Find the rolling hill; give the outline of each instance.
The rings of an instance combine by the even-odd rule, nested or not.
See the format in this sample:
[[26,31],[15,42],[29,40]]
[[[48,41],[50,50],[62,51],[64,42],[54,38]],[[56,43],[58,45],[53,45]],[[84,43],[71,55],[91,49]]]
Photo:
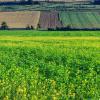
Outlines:
[[22,11],[19,11],[15,12],[0,12],[0,23],[5,22],[6,22],[10,29],[11,28],[26,28],[28,24],[29,25],[31,26],[31,25],[35,28],[37,28],[38,23],[40,16],[40,12],[38,11],[24,11],[26,12]]

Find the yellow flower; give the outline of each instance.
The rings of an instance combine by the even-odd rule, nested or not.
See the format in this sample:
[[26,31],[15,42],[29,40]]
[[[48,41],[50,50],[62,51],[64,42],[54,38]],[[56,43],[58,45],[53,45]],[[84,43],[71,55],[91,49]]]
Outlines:
[[56,95],[59,96],[61,94],[57,92]]
[[56,85],[56,81],[55,80],[51,80],[51,83],[53,86]]
[[53,96],[53,100],[57,100],[57,97]]
[[5,98],[4,96],[4,100],[9,100],[9,97],[7,95]]
[[24,90],[20,85],[17,90],[18,94],[19,92],[22,93],[24,92]]

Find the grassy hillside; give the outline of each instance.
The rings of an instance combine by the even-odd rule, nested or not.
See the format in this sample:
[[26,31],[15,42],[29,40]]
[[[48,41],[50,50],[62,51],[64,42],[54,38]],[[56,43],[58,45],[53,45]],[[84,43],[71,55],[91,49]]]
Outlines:
[[99,18],[100,14],[98,10],[98,12],[91,11],[87,12],[89,11],[84,12],[76,11],[77,12],[73,11],[70,11],[66,12],[61,12],[60,14],[60,18],[62,22],[64,25],[65,26],[69,25],[73,28],[100,28],[100,16]]
[[79,2],[75,3],[76,2],[72,3],[63,3],[59,2],[61,3],[57,2],[58,3],[51,2],[53,3],[49,2],[51,3],[43,2],[42,3],[30,5],[8,5],[0,6],[0,11],[24,11],[28,10],[29,12],[29,10],[33,11],[34,10],[39,10],[39,11],[43,10],[41,11],[46,10],[51,11],[49,10],[55,11],[53,10],[62,11],[69,11],[74,10],[78,11],[77,10],[86,11],[89,10],[87,11],[94,10],[92,11],[99,10],[100,10],[100,5],[93,5],[89,3],[90,4],[87,3],[86,5],[84,1],[84,3]]
[[6,22],[9,28],[24,28],[24,30],[27,26],[31,26],[38,30],[38,29],[42,30],[41,29],[45,30],[50,29],[56,29],[64,27],[68,28],[69,25],[71,27],[69,28],[80,29],[98,29],[96,28],[100,29],[100,10],[92,11],[94,10],[79,11],[81,10],[73,11],[75,10],[69,11],[57,11],[53,10],[55,11],[22,11],[4,12],[0,12],[0,27],[2,23],[2,22]]
[[88,99],[95,100],[99,100],[99,95],[100,91],[99,87],[100,77],[99,72],[100,74],[100,32],[88,32],[82,31],[64,32],[60,32],[54,31],[56,32],[42,31],[0,31],[0,99],[3,100],[10,100],[14,99],[19,100],[49,100],[47,99],[54,100],[78,100],[82,99],[83,100]]

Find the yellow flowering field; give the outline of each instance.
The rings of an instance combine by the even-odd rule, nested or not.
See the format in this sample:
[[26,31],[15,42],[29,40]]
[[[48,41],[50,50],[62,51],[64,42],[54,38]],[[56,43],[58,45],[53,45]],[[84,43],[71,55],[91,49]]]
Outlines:
[[[44,31],[37,32],[33,31],[27,31],[29,32],[23,31],[0,31],[0,100],[99,100],[100,98],[100,44],[100,39],[99,32],[98,32],[94,34],[94,32],[83,32],[82,34],[82,31],[76,32],[58,32],[58,36],[57,37],[57,32],[55,32],[56,36],[52,32]],[[83,35],[83,33],[85,34],[87,35]]]

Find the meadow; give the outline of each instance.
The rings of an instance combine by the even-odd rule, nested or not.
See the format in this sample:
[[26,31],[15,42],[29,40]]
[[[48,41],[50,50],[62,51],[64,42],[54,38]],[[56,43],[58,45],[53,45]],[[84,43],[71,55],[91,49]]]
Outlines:
[[100,13],[95,11],[91,11],[87,12],[89,11],[84,12],[80,11],[75,11],[77,12],[74,11],[70,12],[72,11],[67,12],[69,11],[65,12],[67,11],[64,12],[63,10],[61,13],[60,11],[60,19],[61,21],[65,26],[70,25],[72,26],[70,27],[77,28],[91,28],[89,29],[94,28],[99,28],[100,26],[100,16],[99,18],[100,14]]
[[0,31],[0,100],[99,100],[100,98],[100,31]]

